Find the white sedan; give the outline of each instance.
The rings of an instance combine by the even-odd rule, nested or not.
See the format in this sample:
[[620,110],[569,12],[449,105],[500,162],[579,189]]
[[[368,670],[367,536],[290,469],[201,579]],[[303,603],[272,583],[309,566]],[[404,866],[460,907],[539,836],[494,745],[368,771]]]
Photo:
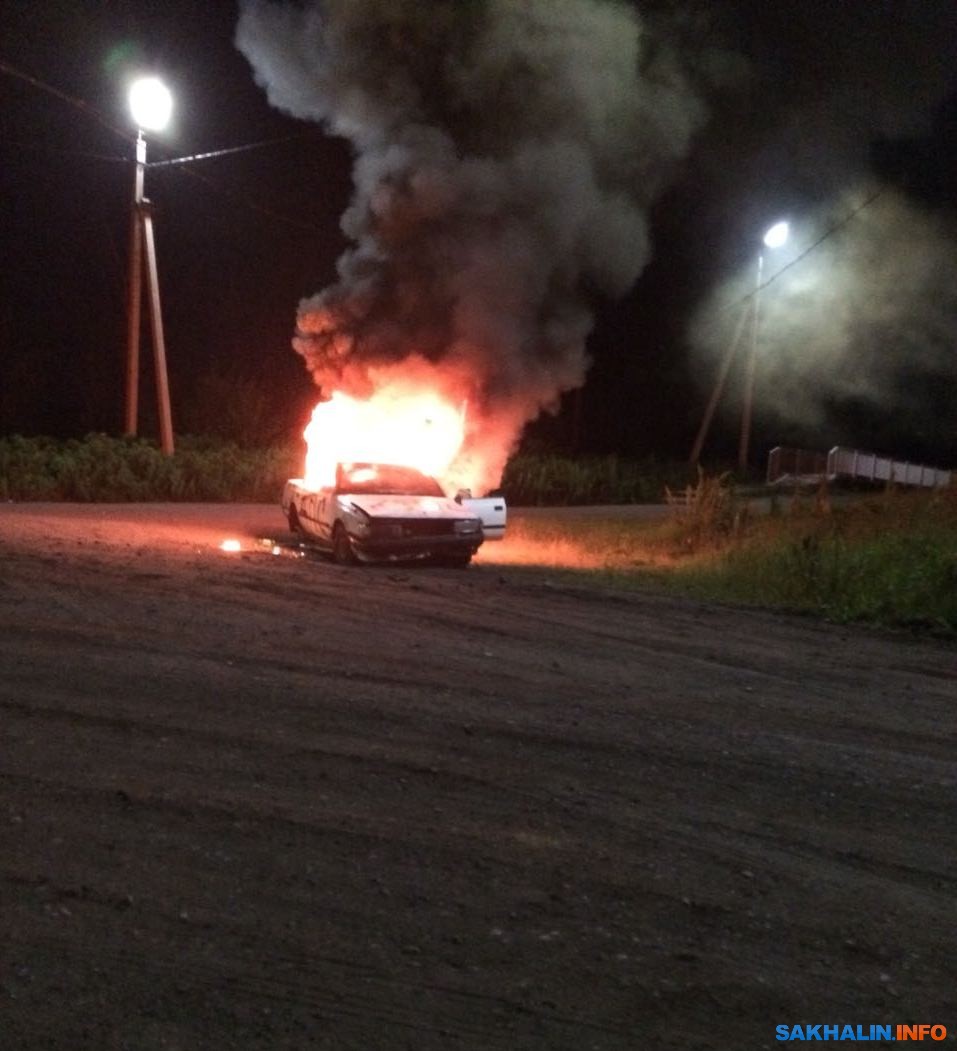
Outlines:
[[307,536],[342,565],[360,562],[427,560],[447,565],[466,566],[485,539],[503,536],[507,512],[503,497],[476,499],[464,493],[453,498],[446,496],[436,480],[410,467],[367,463],[342,463],[337,466],[335,487],[307,488],[301,479],[290,479],[283,488],[282,507],[291,529]]

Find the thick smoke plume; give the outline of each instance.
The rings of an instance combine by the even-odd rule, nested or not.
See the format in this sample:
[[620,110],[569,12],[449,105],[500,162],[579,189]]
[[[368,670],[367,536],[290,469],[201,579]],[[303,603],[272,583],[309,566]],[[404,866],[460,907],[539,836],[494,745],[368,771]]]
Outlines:
[[704,114],[678,67],[660,47],[652,48],[634,9],[610,0],[332,0],[303,7],[251,0],[243,4],[236,39],[273,105],[294,116],[322,123],[355,147],[354,196],[341,225],[353,245],[338,262],[339,282],[300,304],[294,345],[325,395],[337,389],[361,396],[391,378],[437,386],[455,401],[468,401],[468,434],[457,477],[480,488],[494,486],[524,424],[584,380],[592,297],[625,293],[649,260],[647,210],[686,150]]

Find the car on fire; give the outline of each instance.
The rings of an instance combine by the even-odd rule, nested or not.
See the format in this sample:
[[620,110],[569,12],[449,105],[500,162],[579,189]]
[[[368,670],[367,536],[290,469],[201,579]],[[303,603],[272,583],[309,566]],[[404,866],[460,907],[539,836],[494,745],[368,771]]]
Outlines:
[[435,479],[411,467],[377,463],[339,463],[336,469],[335,486],[311,488],[301,479],[290,479],[284,487],[281,504],[291,530],[304,534],[338,563],[406,561],[429,561],[451,566],[466,566],[485,539],[499,539],[504,533],[507,514],[504,497],[473,498],[466,490],[450,498]]

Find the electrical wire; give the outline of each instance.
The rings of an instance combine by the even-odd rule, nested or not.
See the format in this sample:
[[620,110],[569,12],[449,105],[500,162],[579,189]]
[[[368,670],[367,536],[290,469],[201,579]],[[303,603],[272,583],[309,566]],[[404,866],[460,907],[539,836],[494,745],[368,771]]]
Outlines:
[[181,173],[205,184],[220,194],[241,204],[249,210],[257,212],[267,217],[306,232],[314,234],[320,231],[320,227],[304,223],[298,220],[260,204],[241,193],[225,187],[221,184],[215,182],[199,172],[189,168],[183,168]]
[[822,244],[886,192],[886,187],[880,187],[871,193],[859,204],[840,219],[825,230],[821,235],[796,257],[783,266],[764,281],[719,311],[722,315],[742,306],[772,284],[788,271],[802,261]]
[[[884,193],[884,188],[878,188],[859,205],[827,230],[803,252],[773,274],[759,286],[754,288],[723,309],[722,314],[743,305],[800,262]],[[86,101],[68,94],[0,59],[0,72],[25,82],[67,103],[128,142],[128,133],[116,127]],[[179,166],[260,148],[322,133],[319,129],[181,157],[149,162],[146,166],[151,169]],[[197,172],[184,169],[185,173],[197,179],[213,189],[243,203],[249,208],[269,217],[302,229],[316,229],[259,204],[234,191],[226,189]],[[97,159],[115,161],[121,159],[89,154]]]
[[[151,169],[176,166],[182,167],[183,173],[203,183],[211,189],[251,210],[277,221],[313,233],[317,228],[264,206],[242,194],[224,187],[208,177],[183,166],[189,163],[259,148],[300,138],[322,134],[320,128],[290,135],[167,160],[150,162],[145,166]],[[94,107],[84,100],[73,96],[21,70],[0,58],[0,72],[20,80],[66,103],[97,122],[127,142],[131,141],[129,133],[118,128],[109,121]],[[94,159],[129,162],[133,158],[109,158],[103,155],[89,154]],[[72,155],[67,151],[57,151],[67,156]],[[84,156],[79,151],[73,156]]]
[[227,148],[147,163],[146,167],[150,169],[168,167],[186,164],[257,149],[322,134],[321,129],[316,129],[285,136],[267,139]]
[[[240,204],[269,218],[314,234],[318,228],[302,222],[251,200],[242,193],[226,187],[197,171],[184,168],[181,173],[201,182],[220,195]],[[23,151],[31,150],[51,153],[59,157],[87,159],[110,163],[128,165],[132,163],[132,158],[128,157],[107,155],[86,151],[73,151],[63,150],[40,143],[29,143],[6,140],[4,145],[11,146]],[[147,163],[146,168],[164,167],[166,162]],[[195,159],[204,159],[207,155],[197,155]],[[221,152],[235,152],[240,147]],[[183,158],[184,161],[194,158]],[[279,139],[270,141],[285,141]]]
[[181,170],[183,174],[203,183],[215,191],[243,205],[248,209],[289,226],[312,233],[316,232],[318,228],[302,222],[251,199],[244,194],[225,187],[196,170],[184,166],[195,162],[257,149],[322,134],[320,128],[307,131],[207,152],[147,163],[146,167],[151,170],[168,168]]
[[83,99],[74,97],[47,83],[21,70],[0,58],[0,72],[20,80],[65,102],[100,124],[107,129],[125,140],[129,138],[128,134],[114,125],[97,110]]
[[64,150],[44,143],[26,142],[6,139],[2,145],[9,147],[14,147],[19,150],[45,152],[53,154],[60,157],[90,159],[111,163],[130,164],[132,160],[131,156],[108,155],[90,151]]
[[[880,187],[874,191],[862,202],[829,228],[801,254],[777,271],[760,286],[761,289],[766,288],[791,268],[801,261],[822,243],[847,224],[868,206],[885,193],[887,187]],[[755,289],[751,294],[752,296],[759,290]]]

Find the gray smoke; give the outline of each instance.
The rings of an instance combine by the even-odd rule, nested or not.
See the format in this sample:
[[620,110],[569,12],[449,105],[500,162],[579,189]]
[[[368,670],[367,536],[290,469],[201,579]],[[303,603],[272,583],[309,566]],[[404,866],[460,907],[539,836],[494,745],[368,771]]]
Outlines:
[[[771,413],[783,422],[820,428],[824,444],[838,440],[828,427],[839,427],[840,405],[861,402],[904,417],[919,418],[929,384],[953,384],[957,376],[957,238],[953,218],[917,206],[895,190],[870,183],[845,192],[827,209],[796,224],[787,249],[765,252],[765,279],[773,279],[760,294],[758,403],[763,413]],[[716,358],[724,353],[754,281],[757,253],[750,269],[714,292],[698,313],[691,332],[696,346]],[[919,432],[928,433],[937,425],[952,429],[952,421],[925,421]],[[839,228],[800,258],[810,245],[835,225]]]
[[525,423],[583,381],[587,363],[584,344],[592,324],[591,299],[597,294],[619,296],[630,288],[649,259],[647,211],[690,144],[704,113],[676,62],[661,45],[653,47],[634,9],[612,0],[337,0],[298,6],[250,0],[242,5],[236,40],[273,105],[299,118],[320,122],[355,147],[354,196],[341,225],[353,245],[338,262],[339,282],[300,304],[294,345],[323,392],[365,393],[385,374],[420,370],[454,397],[469,400],[469,429],[462,471],[479,485],[494,485]]
[[[820,443],[861,441],[844,421],[855,418],[896,420],[899,439],[951,447],[947,421],[926,422],[927,390],[940,391],[957,376],[957,234],[952,217],[921,206],[889,186],[882,188],[873,171],[875,144],[883,140],[920,139],[930,131],[938,104],[953,87],[957,6],[943,3],[899,4],[878,2],[819,5],[802,0],[780,0],[766,6],[761,47],[752,47],[750,99],[757,117],[730,125],[740,133],[724,153],[720,145],[735,109],[713,121],[711,150],[700,159],[718,179],[721,165],[732,174],[730,191],[713,195],[724,216],[741,216],[737,227],[728,222],[728,255],[744,262],[700,303],[689,331],[703,387],[714,379],[717,359],[725,353],[741,311],[733,306],[753,289],[761,229],[791,208],[792,238],[786,249],[766,253],[766,278],[797,256],[878,190],[880,195],[761,294],[760,359],[756,410],[771,423],[805,433]],[[754,251],[739,250],[750,235]],[[774,34],[775,23],[788,32]]]

